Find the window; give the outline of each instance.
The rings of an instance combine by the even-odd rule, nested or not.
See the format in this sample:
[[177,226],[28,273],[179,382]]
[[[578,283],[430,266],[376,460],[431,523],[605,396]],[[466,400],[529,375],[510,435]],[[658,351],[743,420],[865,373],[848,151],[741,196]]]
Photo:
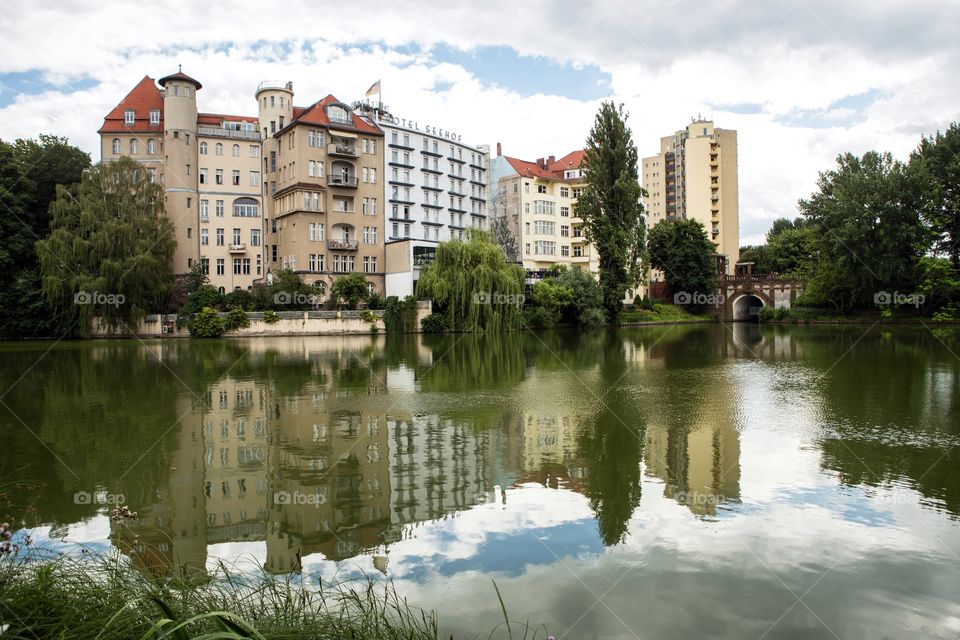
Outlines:
[[554,202],[550,201],[537,200],[535,203],[535,213],[543,215],[554,215]]
[[215,145],[215,155],[220,156],[224,155],[223,154],[223,146],[220,142]]
[[[216,242],[216,246],[224,246],[224,230],[221,228],[217,228],[215,231]],[[218,273],[221,273],[218,269]]]
[[234,144],[232,147],[232,153],[233,157],[239,157],[240,155],[240,148],[238,144]]
[[217,200],[215,206],[215,215],[218,217],[223,217],[224,213],[224,200]]
[[362,238],[364,244],[368,244],[375,245],[377,242],[377,229],[375,226],[363,227]]
[[242,262],[240,258],[233,258],[233,275],[241,275],[241,266]]
[[216,169],[215,172],[215,183],[220,185],[224,184],[224,180],[223,171],[222,169]]
[[524,193],[529,193],[530,191],[530,184],[528,183],[524,183]]
[[120,139],[116,138],[112,140],[112,153],[116,155],[121,154],[121,144]]
[[225,260],[222,258],[216,258],[216,275],[224,275],[225,271]]
[[205,168],[201,168],[199,171],[199,184],[206,184],[208,180],[208,170]]
[[534,223],[534,233],[540,235],[555,235],[555,223],[551,221],[535,220]]
[[565,257],[569,257],[569,246],[565,245],[564,245],[562,246],[561,247],[561,256]]
[[233,170],[232,173],[232,184],[237,187],[240,183],[240,171],[238,170]]
[[135,122],[135,110],[124,110],[124,125],[133,125]]
[[205,246],[209,244],[209,231],[207,228],[203,228],[200,230],[201,246]]
[[261,184],[260,179],[260,175],[259,171],[250,171],[250,186],[258,186]]
[[156,182],[156,169],[152,168],[148,168],[147,170],[149,177],[150,181],[152,184]]
[[569,197],[569,188],[565,186],[561,186],[560,189],[560,196],[563,197]]
[[308,229],[309,231],[309,240],[315,242],[322,242],[325,238],[325,227],[324,223],[309,223]]
[[363,272],[368,273],[375,273],[377,270],[377,260],[376,256],[364,256],[363,259]]
[[152,109],[149,113],[149,123],[152,125],[159,125],[160,119],[160,111],[156,109]]
[[190,164],[186,164],[185,167],[185,171],[186,175],[190,175],[191,173],[191,166]]
[[206,199],[202,199],[200,202],[200,218],[201,222],[207,222],[209,218],[209,201]]
[[569,217],[570,213],[569,208],[568,206],[561,206],[560,209],[560,216],[563,217]]
[[569,237],[569,226],[567,225],[561,225],[560,229],[560,233],[561,237]]
[[250,245],[255,247],[259,247],[261,243],[261,229],[250,229]]
[[582,188],[580,187],[574,187],[572,190],[572,197],[576,199],[580,197],[582,192]]
[[370,174],[370,182],[374,184],[377,182],[377,169],[372,167],[371,167],[369,172]]
[[138,140],[136,139],[131,139],[130,142],[130,154],[133,155],[137,155],[138,153]]
[[152,139],[148,139],[147,144],[147,153],[151,155],[156,153],[156,145],[155,140],[151,138]]
[[541,194],[545,194],[547,193],[547,189],[546,185],[539,184],[538,186],[537,184],[537,193]]
[[239,198],[234,201],[234,217],[259,217],[259,206],[256,200],[249,198]]
[[202,155],[207,155],[208,153],[208,144],[205,142],[201,142],[199,146],[199,154]]
[[323,266],[324,258],[323,254],[309,254],[309,271],[319,272],[323,271]]
[[241,228],[234,228],[232,235],[232,245],[238,245],[242,243],[241,236]]
[[249,156],[253,158],[260,158],[260,147],[257,145],[249,145]]
[[539,240],[534,242],[534,246],[535,254],[540,255],[555,255],[555,242],[551,241],[541,241]]

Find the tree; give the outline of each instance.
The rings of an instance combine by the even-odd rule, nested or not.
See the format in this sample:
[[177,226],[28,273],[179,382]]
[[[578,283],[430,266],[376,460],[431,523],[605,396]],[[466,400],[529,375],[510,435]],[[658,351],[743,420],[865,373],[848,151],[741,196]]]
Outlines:
[[882,291],[915,292],[918,260],[930,243],[930,233],[923,225],[920,215],[923,182],[901,162],[895,161],[889,153],[882,154],[872,151],[858,157],[848,153],[838,157],[837,168],[820,174],[817,191],[807,200],[800,200],[800,209],[814,233],[819,257],[815,273],[805,293],[805,301],[843,310],[873,305],[873,296]]
[[603,298],[597,281],[592,274],[584,270],[564,270],[554,278],[556,282],[572,291],[572,299],[571,303],[564,312],[567,320],[575,322],[582,326],[594,327],[603,323]]
[[955,122],[943,133],[937,132],[936,136],[923,137],[917,149],[911,154],[910,167],[924,183],[924,213],[935,234],[934,251],[948,256],[954,269],[960,274],[960,123]]
[[348,275],[337,278],[331,287],[331,297],[337,304],[344,303],[350,309],[357,309],[360,303],[369,300],[370,294],[367,281],[362,273],[353,273]]
[[42,288],[60,321],[68,325],[77,322],[82,335],[89,333],[94,317],[101,317],[109,327],[134,326],[146,312],[157,311],[174,283],[171,263],[176,244],[172,223],[164,216],[162,187],[152,182],[145,168],[133,160],[122,158],[116,161],[97,165],[85,173],[79,185],[72,188],[57,186],[57,197],[51,207],[51,232],[49,237],[36,243],[42,277]]
[[716,288],[716,265],[714,257],[716,250],[715,245],[710,241],[702,224],[697,220],[688,219],[684,220],[662,220],[650,230],[648,241],[648,249],[650,264],[664,273],[665,281],[673,294],[682,293],[708,295],[712,294]]
[[49,230],[49,209],[58,184],[71,185],[79,181],[84,170],[90,166],[89,155],[69,144],[65,138],[41,135],[38,140],[18,140],[13,143],[0,142],[0,201],[3,205],[3,214],[0,218],[0,233],[4,239],[0,252],[0,268],[6,276],[0,284],[0,337],[31,337],[54,335],[56,330],[53,312],[41,289],[40,269],[34,246],[36,241],[46,236]]
[[431,299],[449,314],[455,331],[495,331],[518,327],[523,300],[524,272],[520,266],[507,263],[503,250],[492,242],[488,233],[471,228],[467,242],[453,240],[438,244],[434,263],[423,269],[417,286],[417,296]]
[[587,141],[583,162],[586,184],[576,206],[576,214],[584,219],[585,237],[598,248],[600,273],[599,280],[604,307],[611,321],[615,321],[627,289],[636,286],[641,274],[640,265],[644,247],[645,228],[641,200],[643,193],[638,181],[638,154],[631,138],[631,131],[626,124],[627,115],[620,104],[618,108],[611,102],[603,102]]
[[574,294],[572,289],[557,282],[553,278],[548,278],[534,285],[532,289],[532,294],[534,302],[545,310],[551,319],[550,325],[556,324],[560,317],[561,311],[572,304]]

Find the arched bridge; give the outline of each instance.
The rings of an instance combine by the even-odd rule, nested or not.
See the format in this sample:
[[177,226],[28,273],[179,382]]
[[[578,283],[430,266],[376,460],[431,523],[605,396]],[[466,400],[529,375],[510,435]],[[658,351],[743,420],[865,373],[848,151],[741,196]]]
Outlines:
[[790,309],[803,290],[803,284],[796,279],[783,277],[778,274],[758,274],[747,273],[734,275],[719,275],[718,280],[719,292],[722,296],[723,303],[708,309],[724,321],[756,321],[761,308]]

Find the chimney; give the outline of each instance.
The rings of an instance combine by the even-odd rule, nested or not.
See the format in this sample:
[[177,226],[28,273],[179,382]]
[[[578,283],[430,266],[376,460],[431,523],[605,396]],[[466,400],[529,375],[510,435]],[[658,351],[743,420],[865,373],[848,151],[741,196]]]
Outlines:
[[550,155],[547,160],[547,165],[550,166],[554,164],[556,160],[554,155]]
[[500,142],[497,142],[496,147],[496,154],[499,158],[502,154],[502,147]]
[[541,169],[545,169],[546,167],[546,162],[545,158],[537,158],[536,163]]

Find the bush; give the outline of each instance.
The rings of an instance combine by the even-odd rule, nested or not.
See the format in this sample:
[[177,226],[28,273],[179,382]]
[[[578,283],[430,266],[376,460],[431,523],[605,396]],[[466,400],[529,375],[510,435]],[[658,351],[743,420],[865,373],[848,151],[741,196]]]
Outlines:
[[441,333],[449,331],[453,328],[453,324],[449,315],[440,313],[433,313],[421,320],[421,327],[424,332],[429,333]]
[[367,281],[362,273],[354,273],[337,278],[331,287],[330,295],[332,300],[338,303],[343,303],[350,309],[357,309],[360,303],[369,300],[370,296]]
[[225,330],[228,331],[232,331],[241,328],[245,328],[250,326],[250,321],[245,311],[238,306],[234,306],[230,310],[224,320]]
[[578,317],[578,323],[585,328],[596,328],[604,325],[606,321],[605,315],[602,309],[593,307],[582,310]]
[[178,311],[178,323],[181,327],[184,323],[189,323],[191,317],[206,308],[218,309],[222,308],[224,297],[217,288],[209,284],[205,284],[188,294],[186,304]]
[[368,308],[372,310],[386,310],[386,299],[378,293],[373,293],[370,297],[368,304]]
[[416,299],[412,296],[408,296],[401,300],[396,296],[391,296],[386,299],[384,318],[383,316],[386,333],[394,333],[409,332],[414,330],[416,313]]
[[253,292],[241,289],[237,289],[227,294],[223,297],[223,308],[230,309],[237,307],[246,311],[250,311],[256,309],[256,301]]
[[522,317],[522,323],[525,328],[534,329],[544,329],[554,327],[557,319],[555,315],[545,308],[536,306],[523,308]]
[[364,309],[361,313],[361,318],[364,322],[371,323],[375,324],[378,319],[376,315],[372,313],[372,311],[368,309]]
[[263,320],[265,323],[272,324],[278,322],[280,318],[276,311],[272,310],[266,310],[263,315]]
[[765,306],[758,311],[758,317],[760,321],[786,321],[791,320],[791,315],[790,310],[782,308],[773,308]]
[[192,337],[203,338],[210,338],[219,337],[226,329],[226,324],[223,318],[220,317],[218,311],[211,307],[205,307],[189,321],[188,325],[189,331]]
[[644,294],[640,304],[640,308],[650,311],[654,311],[654,303],[650,298],[648,294]]

